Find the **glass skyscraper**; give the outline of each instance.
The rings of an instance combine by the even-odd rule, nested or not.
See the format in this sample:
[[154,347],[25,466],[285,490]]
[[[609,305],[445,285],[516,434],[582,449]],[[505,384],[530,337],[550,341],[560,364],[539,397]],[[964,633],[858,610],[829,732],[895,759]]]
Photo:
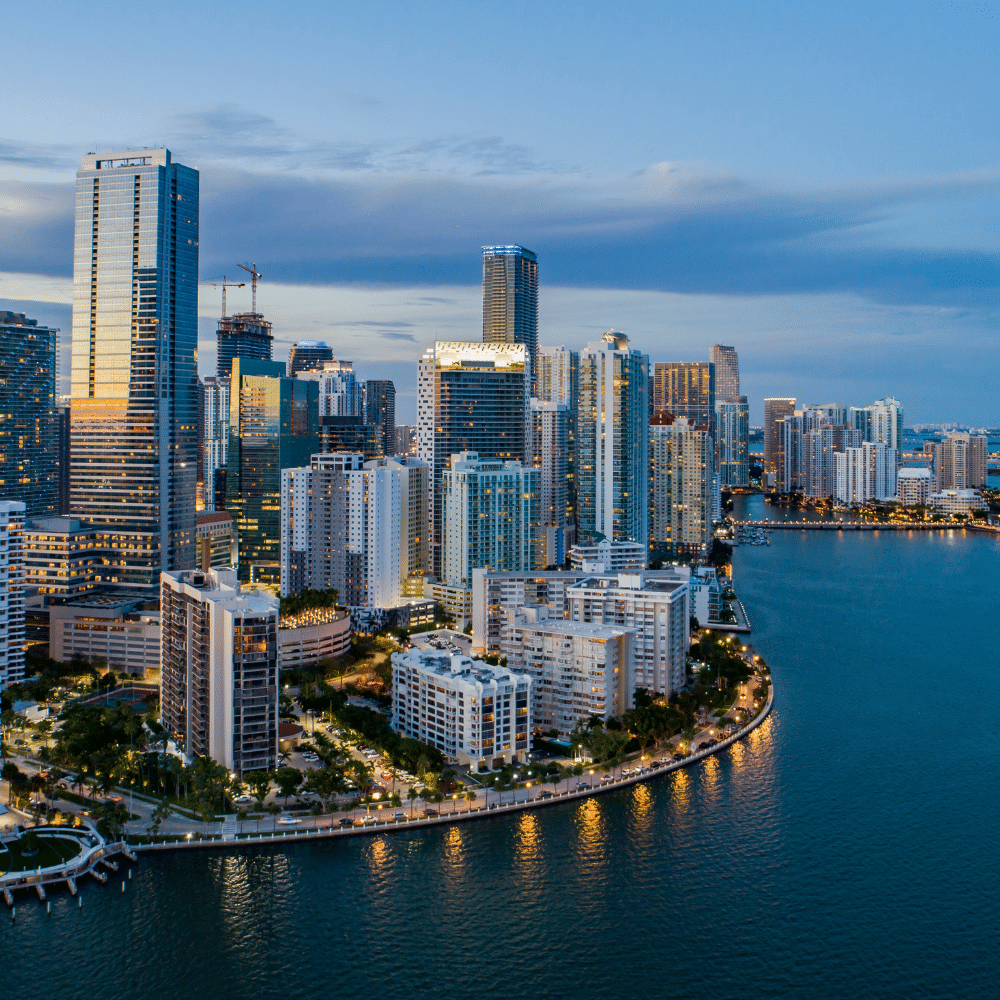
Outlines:
[[237,357],[249,360],[271,360],[273,344],[272,324],[264,319],[262,314],[250,312],[220,318],[217,330],[217,377],[221,378],[230,376],[233,358]]
[[226,508],[238,533],[239,571],[240,580],[280,581],[281,495],[281,469],[310,465],[311,454],[319,451],[318,428],[318,384],[314,381],[285,377],[285,363],[249,360],[234,358],[230,381],[230,402],[228,462],[226,481]]
[[531,364],[531,379],[534,384],[538,366],[538,267],[536,254],[520,245],[483,247],[483,344],[523,344],[527,350]]
[[590,544],[606,539],[611,542],[630,541],[646,546],[648,534],[649,359],[647,355],[628,347],[628,337],[616,331],[608,331],[600,342],[588,344],[580,356],[579,403],[576,440],[577,543]]
[[738,403],[740,396],[740,386],[738,356],[736,349],[730,346],[716,344],[711,346],[710,359],[715,367],[715,402],[721,402]]
[[70,500],[72,513],[98,525],[105,532],[108,555],[98,582],[111,588],[158,594],[160,572],[189,568],[194,562],[198,403],[199,386],[196,367],[199,230],[199,172],[173,162],[167,149],[149,149],[105,155],[86,154],[76,184],[71,402],[71,466]]
[[388,380],[367,380],[365,384],[365,423],[374,426],[381,438],[383,455],[390,456],[395,454],[395,387],[393,382]]
[[24,314],[0,311],[0,500],[24,501],[28,518],[60,514],[59,475],[61,462],[59,417],[55,408],[55,386],[57,330],[38,325],[36,320],[26,318]]
[[687,417],[711,430],[713,425],[716,395],[716,370],[713,362],[666,363],[656,362],[653,371],[650,417],[664,410],[676,417]]
[[451,456],[466,451],[477,452],[481,460],[516,460],[530,465],[530,452],[528,364],[526,348],[518,344],[485,344],[462,342],[436,342],[418,362],[418,424],[417,455],[429,465],[429,515],[431,519],[431,548],[434,574],[441,576],[442,514],[441,502],[443,474],[450,466]]
[[288,365],[288,375],[294,377],[301,372],[322,370],[324,362],[334,360],[332,348],[324,341],[312,341],[302,340],[291,346]]

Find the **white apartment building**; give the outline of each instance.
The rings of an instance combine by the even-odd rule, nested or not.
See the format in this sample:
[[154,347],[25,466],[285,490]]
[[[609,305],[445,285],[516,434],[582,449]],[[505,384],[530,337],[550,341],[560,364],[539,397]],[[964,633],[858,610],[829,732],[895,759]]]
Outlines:
[[865,442],[859,447],[848,447],[834,455],[836,472],[834,498],[844,503],[862,503],[868,500],[884,501],[894,499],[896,495],[897,463],[897,450],[882,443]]
[[598,543],[591,545],[576,545],[571,548],[570,555],[571,568],[575,572],[583,574],[633,572],[645,569],[647,555],[645,547],[639,543],[622,541],[613,543],[605,539]]
[[512,571],[532,570],[544,566],[541,542],[541,517],[539,500],[541,472],[514,461],[480,460],[476,452],[462,452],[451,456],[450,466],[442,475],[443,548],[443,581],[450,587],[471,588],[473,569],[479,567]]
[[697,619],[699,625],[704,626],[711,622],[720,622],[722,618],[724,584],[713,566],[692,567],[689,581],[690,595],[690,614]]
[[667,574],[640,573],[590,577],[568,587],[569,617],[574,621],[613,625],[631,630],[634,635],[634,647],[631,689],[628,693],[629,705],[633,703],[635,690],[642,687],[652,694],[667,697],[684,686],[686,679],[686,660],[690,634],[689,578],[685,567],[675,567]]
[[933,489],[933,477],[930,469],[923,467],[905,467],[898,470],[896,480],[896,493],[898,501],[905,505],[927,505],[929,496]]
[[562,736],[568,736],[577,724],[593,715],[606,719],[621,716],[628,704],[631,680],[634,637],[631,631],[622,627],[549,618],[548,607],[534,604],[512,612],[502,634],[501,651],[510,670],[531,677],[533,730],[544,733],[555,729]]
[[296,376],[300,380],[316,381],[319,385],[319,416],[350,417],[364,417],[364,399],[363,386],[357,383],[352,361],[327,360],[323,362],[321,371],[299,371]]
[[23,581],[23,540],[26,506],[23,501],[1,501],[0,506],[0,692],[11,684],[23,680],[25,673],[25,605]]
[[968,516],[972,511],[985,509],[987,505],[978,492],[972,489],[949,489],[931,493],[928,497],[928,505],[938,512],[946,514],[960,514]]
[[115,672],[134,674],[142,677],[159,672],[161,649],[160,613],[142,608],[142,602],[101,595],[93,595],[66,604],[52,605],[49,610],[49,656],[59,662],[70,662],[76,655],[90,661],[100,658]]
[[574,530],[567,522],[569,500],[571,432],[570,421],[574,415],[568,405],[531,398],[530,403],[530,415],[532,438],[532,466],[539,471],[539,506],[542,528],[542,551],[540,561],[542,566],[563,566]]
[[531,706],[532,678],[459,654],[449,655],[440,651],[412,649],[406,652],[392,654],[393,684],[393,726],[400,734],[437,747],[449,760],[478,769],[481,764],[489,766],[495,762],[523,760],[529,750],[532,727]]
[[230,379],[224,376],[204,378],[201,383],[202,431],[200,462],[201,477],[199,510],[212,511],[216,510],[216,473],[221,469],[225,470],[228,460],[230,405]]
[[538,350],[538,371],[536,375],[536,394],[539,400],[565,405],[575,414],[577,407],[579,388],[579,375],[580,357],[579,352],[571,350],[564,346],[552,347],[540,346]]
[[227,570],[161,572],[161,622],[160,697],[162,725],[183,741],[188,756],[208,756],[233,771],[272,770],[277,766],[278,742],[278,599],[262,591],[242,592],[235,573]]

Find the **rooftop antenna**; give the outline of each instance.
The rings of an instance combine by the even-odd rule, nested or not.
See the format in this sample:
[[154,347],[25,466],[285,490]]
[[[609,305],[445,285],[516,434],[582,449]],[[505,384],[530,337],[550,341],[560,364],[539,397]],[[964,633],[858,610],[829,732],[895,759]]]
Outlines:
[[[228,282],[226,276],[224,275],[221,283],[222,291],[222,317],[227,318],[226,299],[226,291],[227,287],[245,287],[245,283]],[[212,287],[219,287],[219,283],[212,282]]]
[[257,313],[256,304],[256,294],[257,280],[263,276],[256,271],[256,264],[254,263],[248,266],[243,264],[238,264],[238,266],[249,273],[252,278],[252,310],[255,315]]

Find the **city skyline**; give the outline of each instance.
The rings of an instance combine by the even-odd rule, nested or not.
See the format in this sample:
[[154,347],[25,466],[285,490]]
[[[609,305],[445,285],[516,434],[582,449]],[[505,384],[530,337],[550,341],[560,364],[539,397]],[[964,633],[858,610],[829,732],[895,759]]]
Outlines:
[[[899,14],[875,11],[821,12],[750,5],[730,12],[725,33],[701,11],[644,11],[642,33],[602,9],[585,8],[585,29],[567,35],[565,10],[535,12],[533,37],[513,42],[511,23],[482,30],[485,12],[439,9],[423,17],[349,14],[333,30],[307,10],[266,31],[254,18],[224,24],[229,45],[266,38],[270,55],[254,94],[219,70],[207,38],[215,13],[197,12],[206,29],[182,53],[185,71],[168,93],[74,91],[68,86],[82,38],[117,38],[125,22],[96,26],[73,12],[53,20],[43,39],[55,68],[13,103],[0,147],[0,187],[16,237],[0,242],[0,308],[22,311],[68,336],[74,169],[82,153],[165,143],[203,176],[202,282],[217,281],[251,259],[262,273],[259,308],[274,323],[278,358],[298,339],[325,339],[366,378],[391,378],[397,383],[401,423],[415,410],[415,354],[436,339],[480,339],[481,246],[520,243],[540,256],[539,342],[581,348],[609,327],[621,329],[655,361],[703,357],[714,341],[736,345],[753,424],[763,397],[843,398],[855,378],[862,398],[905,397],[913,420],[1000,424],[987,377],[967,374],[966,356],[992,348],[997,318],[995,89],[988,23],[972,8]],[[526,113],[515,91],[497,93],[485,119],[478,101],[482,44],[533,78],[531,108]],[[199,330],[202,373],[211,373],[220,293],[202,285]],[[631,73],[613,88],[583,69],[599,51],[626,61]],[[35,10],[13,12],[9,30],[27,44],[42,43]],[[337,59],[303,60],[296,17],[309,17],[308,45],[340,53]],[[164,13],[143,11],[126,23],[156,39]],[[177,52],[154,44],[143,56],[150,66],[175,66]],[[446,69],[423,55],[438,38],[453,40]],[[231,289],[231,312],[250,310],[250,288]],[[768,58],[739,40],[761,38]],[[900,37],[920,58],[901,59]],[[863,374],[853,371],[857,351],[864,351]]]

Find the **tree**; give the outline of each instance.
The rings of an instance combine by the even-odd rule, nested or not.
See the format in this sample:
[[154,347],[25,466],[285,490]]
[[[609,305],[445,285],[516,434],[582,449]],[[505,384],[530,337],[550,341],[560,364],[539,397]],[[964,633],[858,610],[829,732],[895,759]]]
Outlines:
[[259,808],[263,808],[264,801],[270,791],[271,777],[266,771],[258,770],[247,773],[246,780]]
[[268,812],[273,816],[273,832],[276,831],[276,827],[277,817],[281,810],[277,803],[273,802],[268,805]]
[[411,820],[413,817],[413,808],[414,800],[418,797],[418,793],[416,789],[411,786],[407,793],[407,797],[410,801],[411,810]]
[[279,787],[279,793],[284,797],[286,809],[289,796],[299,787],[302,781],[302,774],[298,769],[289,767],[282,767],[277,770],[275,774],[275,779]]

